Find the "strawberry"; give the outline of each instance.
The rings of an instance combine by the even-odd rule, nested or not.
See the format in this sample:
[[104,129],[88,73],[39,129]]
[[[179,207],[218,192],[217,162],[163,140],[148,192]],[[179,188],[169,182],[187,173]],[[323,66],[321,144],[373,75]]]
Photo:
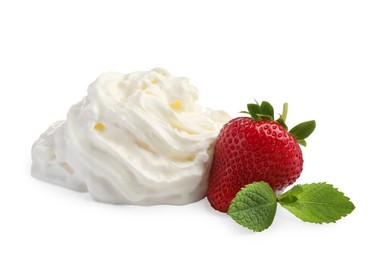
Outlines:
[[285,123],[288,107],[286,102],[283,107],[283,114],[276,120],[274,120],[274,111],[272,106],[265,101],[260,104],[248,104],[248,112],[243,112],[251,115],[251,117],[240,117],[233,119],[224,125],[220,132],[216,142],[213,163],[210,171],[209,184],[207,193],[207,197],[212,207],[222,212],[227,212],[230,204],[237,193],[244,186],[253,182],[262,181],[266,181],[276,193],[280,193],[288,186],[295,182],[302,172],[303,166],[303,161],[302,152],[299,145],[307,146],[305,140],[315,129],[315,120],[305,122],[298,125],[289,131]]

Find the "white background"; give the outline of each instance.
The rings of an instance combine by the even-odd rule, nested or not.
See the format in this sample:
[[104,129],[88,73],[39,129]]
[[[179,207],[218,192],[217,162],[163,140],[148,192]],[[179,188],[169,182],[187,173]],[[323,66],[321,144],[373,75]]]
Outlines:
[[[0,1],[0,129],[1,133],[0,226],[0,259],[246,259],[276,259],[352,259],[356,258],[389,259],[388,242],[389,227],[388,184],[390,171],[389,162],[389,94],[384,94],[390,85],[390,5],[388,1],[344,1],[340,0],[314,1],[148,1],[19,1]],[[205,200],[187,206],[115,206],[94,202],[89,196],[38,181],[30,176],[30,146],[52,122],[65,118],[68,108],[86,95],[87,86],[104,71],[129,72],[157,67],[166,67],[173,75],[189,77],[201,92],[200,103],[213,108],[226,110],[234,116],[255,98],[272,102],[280,113],[283,102],[288,101],[290,106],[288,121],[290,125],[316,118],[318,128],[308,140],[308,147],[303,149],[305,164],[299,183],[326,181],[333,184],[350,197],[356,206],[355,212],[335,224],[317,225],[302,222],[279,207],[273,225],[263,233],[254,233],[239,226],[226,215],[214,211]]]

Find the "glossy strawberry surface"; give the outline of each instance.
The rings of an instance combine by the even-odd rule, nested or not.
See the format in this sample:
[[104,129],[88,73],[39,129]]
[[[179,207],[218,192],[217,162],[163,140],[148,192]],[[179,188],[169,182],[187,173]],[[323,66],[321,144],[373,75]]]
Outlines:
[[303,163],[302,152],[298,143],[294,137],[284,129],[281,125],[274,121],[266,120],[257,121],[248,117],[240,117],[232,120],[225,125],[221,131],[216,142],[213,164],[210,173],[209,184],[207,193],[207,197],[212,207],[219,211],[226,212],[231,202],[239,190],[246,185],[256,181],[265,181],[277,192],[281,191],[288,186],[295,182],[302,172]]

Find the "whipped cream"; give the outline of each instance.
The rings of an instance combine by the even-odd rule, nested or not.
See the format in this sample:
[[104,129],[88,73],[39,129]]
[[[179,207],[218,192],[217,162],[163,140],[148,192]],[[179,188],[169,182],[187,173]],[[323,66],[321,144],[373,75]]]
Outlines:
[[163,69],[155,69],[150,71],[125,74],[111,72],[102,75],[88,87],[88,96],[70,108],[66,120],[54,123],[32,146],[32,175],[37,178],[78,191],[89,192],[94,199],[107,203],[147,205],[160,204],[185,204],[197,201],[205,196],[208,182],[208,174],[212,161],[214,143],[220,129],[230,118],[227,113],[204,108],[196,104],[198,97],[198,91],[186,78],[173,76]]

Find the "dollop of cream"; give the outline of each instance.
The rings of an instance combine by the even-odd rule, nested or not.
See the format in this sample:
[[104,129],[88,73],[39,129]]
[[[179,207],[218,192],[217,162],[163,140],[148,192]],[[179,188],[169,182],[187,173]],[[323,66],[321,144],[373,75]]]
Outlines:
[[88,96],[70,108],[66,120],[54,123],[32,146],[32,175],[36,178],[82,192],[89,192],[94,199],[107,203],[147,205],[160,204],[185,204],[197,201],[205,196],[208,182],[208,174],[212,161],[213,147],[220,128],[231,118],[227,113],[202,107],[197,104],[198,91],[186,78],[173,76],[163,69],[153,69],[155,70],[125,74],[111,72],[102,75],[88,87]]

